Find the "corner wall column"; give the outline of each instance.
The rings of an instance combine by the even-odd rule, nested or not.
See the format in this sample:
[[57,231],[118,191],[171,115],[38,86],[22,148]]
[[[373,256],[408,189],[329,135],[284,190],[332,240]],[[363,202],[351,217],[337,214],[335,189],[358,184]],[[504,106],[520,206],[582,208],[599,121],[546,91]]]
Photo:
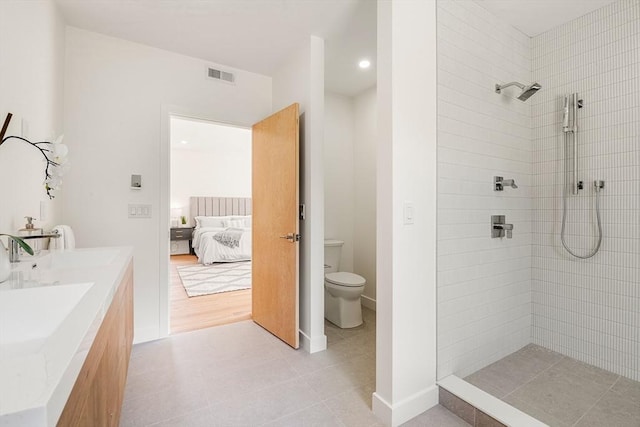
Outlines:
[[[397,426],[437,404],[436,367],[436,190],[437,119],[436,1],[378,0],[378,123],[377,230],[377,298],[376,391],[373,396],[373,412],[388,425]],[[406,208],[413,208],[413,220],[410,224],[403,219]]]

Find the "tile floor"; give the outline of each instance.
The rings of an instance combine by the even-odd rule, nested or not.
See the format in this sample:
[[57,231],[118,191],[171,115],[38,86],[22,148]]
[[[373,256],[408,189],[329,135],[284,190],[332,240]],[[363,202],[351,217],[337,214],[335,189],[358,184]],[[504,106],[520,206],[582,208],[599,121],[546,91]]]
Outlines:
[[600,427],[604,426],[617,427],[640,427],[640,383],[628,379],[607,371],[591,366],[536,345],[530,344],[522,349],[468,376],[465,380],[472,384],[518,408],[552,427]]
[[134,346],[129,371],[120,426],[181,426],[320,425],[332,426],[349,425],[373,426],[381,425],[370,411],[370,402],[375,383],[375,312],[364,310],[365,323],[361,327],[343,331],[330,325],[326,329],[330,347],[327,351],[311,355],[303,351],[293,350],[252,322],[247,321],[175,335],[166,339]]
[[[371,396],[375,386],[375,312],[364,309],[364,326],[344,331],[327,322],[325,329],[329,345],[327,351],[311,355],[303,351],[294,351],[251,321],[242,322],[175,335],[166,339],[134,346],[129,371],[120,426],[223,427],[242,426],[383,426],[371,411]],[[406,426],[460,427],[466,424],[442,407],[437,406],[408,422]]]

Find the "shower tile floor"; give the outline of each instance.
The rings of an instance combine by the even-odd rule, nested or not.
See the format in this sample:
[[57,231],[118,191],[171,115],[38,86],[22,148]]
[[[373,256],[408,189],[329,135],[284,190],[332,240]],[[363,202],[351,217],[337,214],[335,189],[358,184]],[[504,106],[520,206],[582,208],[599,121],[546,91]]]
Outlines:
[[640,383],[562,355],[537,345],[529,344],[520,350],[466,377],[466,381],[506,402],[552,427],[600,427],[604,426],[617,427],[640,427]]

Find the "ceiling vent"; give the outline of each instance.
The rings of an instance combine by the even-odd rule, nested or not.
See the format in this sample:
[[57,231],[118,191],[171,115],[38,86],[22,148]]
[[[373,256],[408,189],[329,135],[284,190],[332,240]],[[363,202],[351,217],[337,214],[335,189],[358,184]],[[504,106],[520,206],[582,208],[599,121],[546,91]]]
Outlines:
[[207,74],[208,78],[217,80],[222,81],[233,84],[235,81],[235,77],[232,73],[208,67],[207,70]]

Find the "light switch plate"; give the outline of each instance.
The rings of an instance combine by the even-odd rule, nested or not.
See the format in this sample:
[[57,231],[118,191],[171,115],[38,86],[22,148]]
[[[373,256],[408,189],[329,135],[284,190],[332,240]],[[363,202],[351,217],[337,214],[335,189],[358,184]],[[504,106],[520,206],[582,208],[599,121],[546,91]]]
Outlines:
[[408,202],[408,201],[403,203],[403,222],[405,225],[409,225],[414,224],[415,211],[415,207],[413,203],[414,202]]
[[152,216],[152,206],[149,204],[128,204],[128,218],[138,219],[151,218]]

